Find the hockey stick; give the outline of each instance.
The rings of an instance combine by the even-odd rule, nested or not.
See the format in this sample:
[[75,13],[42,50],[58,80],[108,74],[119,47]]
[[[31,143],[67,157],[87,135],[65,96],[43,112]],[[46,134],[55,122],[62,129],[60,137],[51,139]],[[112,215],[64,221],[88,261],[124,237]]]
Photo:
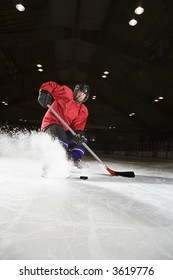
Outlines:
[[[111,169],[103,163],[103,161],[88,147],[86,143],[82,143],[82,144],[95,159],[106,168],[107,171],[113,176],[132,177],[130,178],[135,177],[135,175],[133,171],[122,171],[124,172],[115,171]],[[77,135],[61,117],[55,111],[50,105],[47,105],[47,106],[49,109],[60,122],[72,133],[72,135],[76,136]]]

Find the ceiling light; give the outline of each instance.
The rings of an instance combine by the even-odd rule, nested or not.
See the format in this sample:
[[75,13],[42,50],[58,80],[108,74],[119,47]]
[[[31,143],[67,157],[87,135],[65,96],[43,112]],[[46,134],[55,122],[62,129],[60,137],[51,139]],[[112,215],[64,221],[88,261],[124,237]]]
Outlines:
[[109,73],[110,72],[106,70],[105,72],[104,70],[104,74],[108,75]]
[[4,101],[0,102],[6,106],[8,105],[8,103]]
[[131,117],[135,115],[136,114],[133,112],[128,115]]
[[144,12],[144,8],[140,6],[135,9],[135,14],[140,15]]
[[159,100],[163,100],[165,98],[163,96],[159,96],[158,98]]
[[25,7],[21,4],[16,4],[16,9],[21,12],[25,11]]
[[106,75],[102,75],[102,78],[107,78],[107,76]]
[[42,67],[42,64],[37,64],[38,69],[39,68]]
[[159,99],[155,98],[157,99],[154,99],[154,102],[159,102]]
[[135,26],[137,24],[137,20],[135,19],[131,19],[129,22],[130,27],[131,26]]
[[43,69],[41,68],[38,69],[39,72],[43,72]]

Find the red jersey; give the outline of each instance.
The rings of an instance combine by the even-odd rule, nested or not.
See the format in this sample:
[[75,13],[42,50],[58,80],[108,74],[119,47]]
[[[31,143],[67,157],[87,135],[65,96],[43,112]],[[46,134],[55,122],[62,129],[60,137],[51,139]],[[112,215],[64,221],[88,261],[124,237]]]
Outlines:
[[[86,123],[88,115],[88,110],[85,105],[81,103],[77,104],[74,100],[73,98],[73,94],[72,90],[68,87],[64,85],[60,85],[52,81],[44,83],[40,86],[40,90],[45,90],[49,91],[55,100],[54,101],[51,106],[61,117],[74,131],[79,130],[84,130]],[[53,113],[48,109],[44,117],[42,122],[41,129],[42,130],[47,126],[50,124],[56,123],[61,125],[64,129],[65,131],[69,130],[53,115]]]

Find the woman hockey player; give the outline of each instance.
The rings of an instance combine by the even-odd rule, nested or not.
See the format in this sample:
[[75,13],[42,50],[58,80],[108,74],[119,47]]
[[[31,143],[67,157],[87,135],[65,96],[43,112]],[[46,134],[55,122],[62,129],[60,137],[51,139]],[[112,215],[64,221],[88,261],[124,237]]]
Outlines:
[[90,91],[90,87],[86,84],[77,84],[73,91],[65,85],[60,85],[52,81],[50,81],[42,84],[39,90],[39,94],[38,101],[40,105],[46,108],[48,104],[52,107],[69,126],[76,132],[77,136],[72,136],[70,132],[68,132],[66,127],[55,117],[49,109],[47,111],[42,121],[41,130],[48,133],[55,139],[57,138],[64,147],[70,156],[76,166],[80,168],[81,164],[80,163],[85,151],[82,143],[87,142],[84,131],[86,124],[88,115],[88,111],[87,107],[83,104],[89,97]]

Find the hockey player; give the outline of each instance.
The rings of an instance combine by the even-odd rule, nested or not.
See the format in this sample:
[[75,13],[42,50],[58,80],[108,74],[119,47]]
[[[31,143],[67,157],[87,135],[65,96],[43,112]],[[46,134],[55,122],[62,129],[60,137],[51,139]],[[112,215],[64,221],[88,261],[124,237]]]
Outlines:
[[39,90],[39,94],[38,101],[45,109],[49,103],[52,107],[71,128],[76,132],[77,136],[72,136],[70,132],[68,132],[66,127],[55,117],[49,109],[47,111],[42,121],[41,130],[50,134],[54,139],[58,139],[64,147],[77,167],[81,167],[80,163],[85,151],[82,144],[83,142],[87,143],[85,136],[84,130],[86,125],[88,114],[88,110],[83,103],[89,98],[90,91],[90,87],[85,84],[77,84],[73,91],[65,85],[60,85],[52,81],[50,81],[42,84]]

